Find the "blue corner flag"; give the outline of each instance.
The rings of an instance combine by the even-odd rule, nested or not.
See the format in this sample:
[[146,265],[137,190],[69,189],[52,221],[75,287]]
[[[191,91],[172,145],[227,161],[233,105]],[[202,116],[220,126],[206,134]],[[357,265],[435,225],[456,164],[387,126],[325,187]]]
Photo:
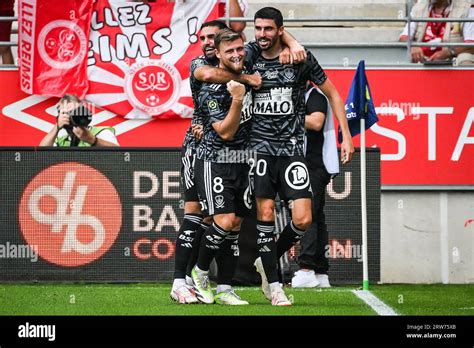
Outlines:
[[[359,62],[357,70],[351,85],[350,91],[346,101],[345,109],[351,136],[354,137],[360,133],[360,119],[365,118],[365,130],[369,129],[374,123],[378,122],[378,118],[376,114],[375,109],[371,95],[370,89],[365,72],[365,61],[363,60]],[[338,140],[340,144],[342,141],[342,133],[339,125],[338,134]]]

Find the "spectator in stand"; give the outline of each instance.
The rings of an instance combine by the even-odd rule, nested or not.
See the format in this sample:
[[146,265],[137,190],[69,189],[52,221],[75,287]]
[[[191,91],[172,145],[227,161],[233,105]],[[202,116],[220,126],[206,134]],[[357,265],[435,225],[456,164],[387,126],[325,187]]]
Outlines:
[[[14,17],[14,6],[15,0],[0,0],[0,17]],[[11,41],[10,37],[11,35],[12,21],[0,21],[0,41],[7,42]],[[2,64],[14,64],[13,54],[12,53],[11,46],[0,46],[0,55],[2,59]]]
[[[412,22],[410,26],[410,34],[415,42],[431,42],[435,43],[444,42],[474,42],[474,23],[470,22]],[[472,8],[470,0],[420,0],[412,9],[411,16],[415,18],[474,18],[474,8]],[[413,63],[429,61],[439,61],[448,60],[456,58],[455,65],[474,64],[474,47],[412,47],[411,52],[411,60]],[[408,41],[408,23],[400,36],[400,41],[404,42]]]
[[[230,7],[229,12],[230,17],[245,17],[247,13],[248,5],[247,0],[230,0],[229,3]],[[242,33],[246,26],[246,22],[230,22],[230,28],[237,32]],[[220,0],[219,9],[219,14],[222,18],[226,15],[225,11],[225,7],[226,1],[224,0]]]

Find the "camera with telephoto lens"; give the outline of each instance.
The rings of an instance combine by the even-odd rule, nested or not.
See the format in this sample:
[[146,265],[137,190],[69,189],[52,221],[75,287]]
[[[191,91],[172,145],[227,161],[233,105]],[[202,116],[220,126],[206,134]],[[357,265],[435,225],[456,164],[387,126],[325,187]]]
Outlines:
[[67,113],[69,116],[70,122],[70,126],[67,128],[78,127],[86,127],[91,123],[92,119],[92,113],[85,105],[81,105]]

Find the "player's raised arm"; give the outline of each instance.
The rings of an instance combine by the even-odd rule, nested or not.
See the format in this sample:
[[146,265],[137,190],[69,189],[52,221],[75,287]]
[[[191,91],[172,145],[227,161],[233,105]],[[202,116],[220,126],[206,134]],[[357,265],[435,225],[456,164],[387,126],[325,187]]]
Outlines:
[[226,141],[232,140],[239,127],[244,96],[245,94],[245,89],[244,85],[238,82],[232,80],[227,83],[227,88],[232,97],[232,102],[228,113],[224,119],[220,121],[213,123],[212,126],[221,138]]
[[216,67],[206,65],[198,68],[194,71],[195,78],[199,80],[204,82],[217,83],[226,83],[232,80],[245,84],[255,88],[260,88],[262,81],[260,75],[256,74],[236,74],[226,70]]

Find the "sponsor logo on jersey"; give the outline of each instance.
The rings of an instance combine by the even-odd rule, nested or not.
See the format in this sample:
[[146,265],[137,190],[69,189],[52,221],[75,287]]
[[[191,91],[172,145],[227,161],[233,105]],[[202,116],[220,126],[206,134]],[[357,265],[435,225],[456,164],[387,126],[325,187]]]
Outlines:
[[285,180],[288,185],[293,189],[298,190],[305,189],[309,184],[309,176],[307,168],[305,164],[297,161],[290,164],[287,168],[285,172]]
[[252,118],[252,111],[253,105],[252,101],[253,101],[251,90],[245,94],[243,102],[240,124],[242,124],[246,122]]
[[255,93],[254,102],[254,114],[269,116],[289,115],[294,112],[294,108],[292,98],[292,87],[288,88],[272,88],[269,92]]
[[274,69],[269,69],[263,73],[262,78],[270,79],[274,79],[278,78],[278,71]]
[[218,103],[217,100],[213,99],[208,101],[207,100],[207,105],[209,112],[209,113],[211,116],[214,115],[219,114],[221,111]]
[[295,72],[294,68],[290,67],[286,68],[285,68],[283,72],[284,81],[287,82],[292,82],[295,78]]

